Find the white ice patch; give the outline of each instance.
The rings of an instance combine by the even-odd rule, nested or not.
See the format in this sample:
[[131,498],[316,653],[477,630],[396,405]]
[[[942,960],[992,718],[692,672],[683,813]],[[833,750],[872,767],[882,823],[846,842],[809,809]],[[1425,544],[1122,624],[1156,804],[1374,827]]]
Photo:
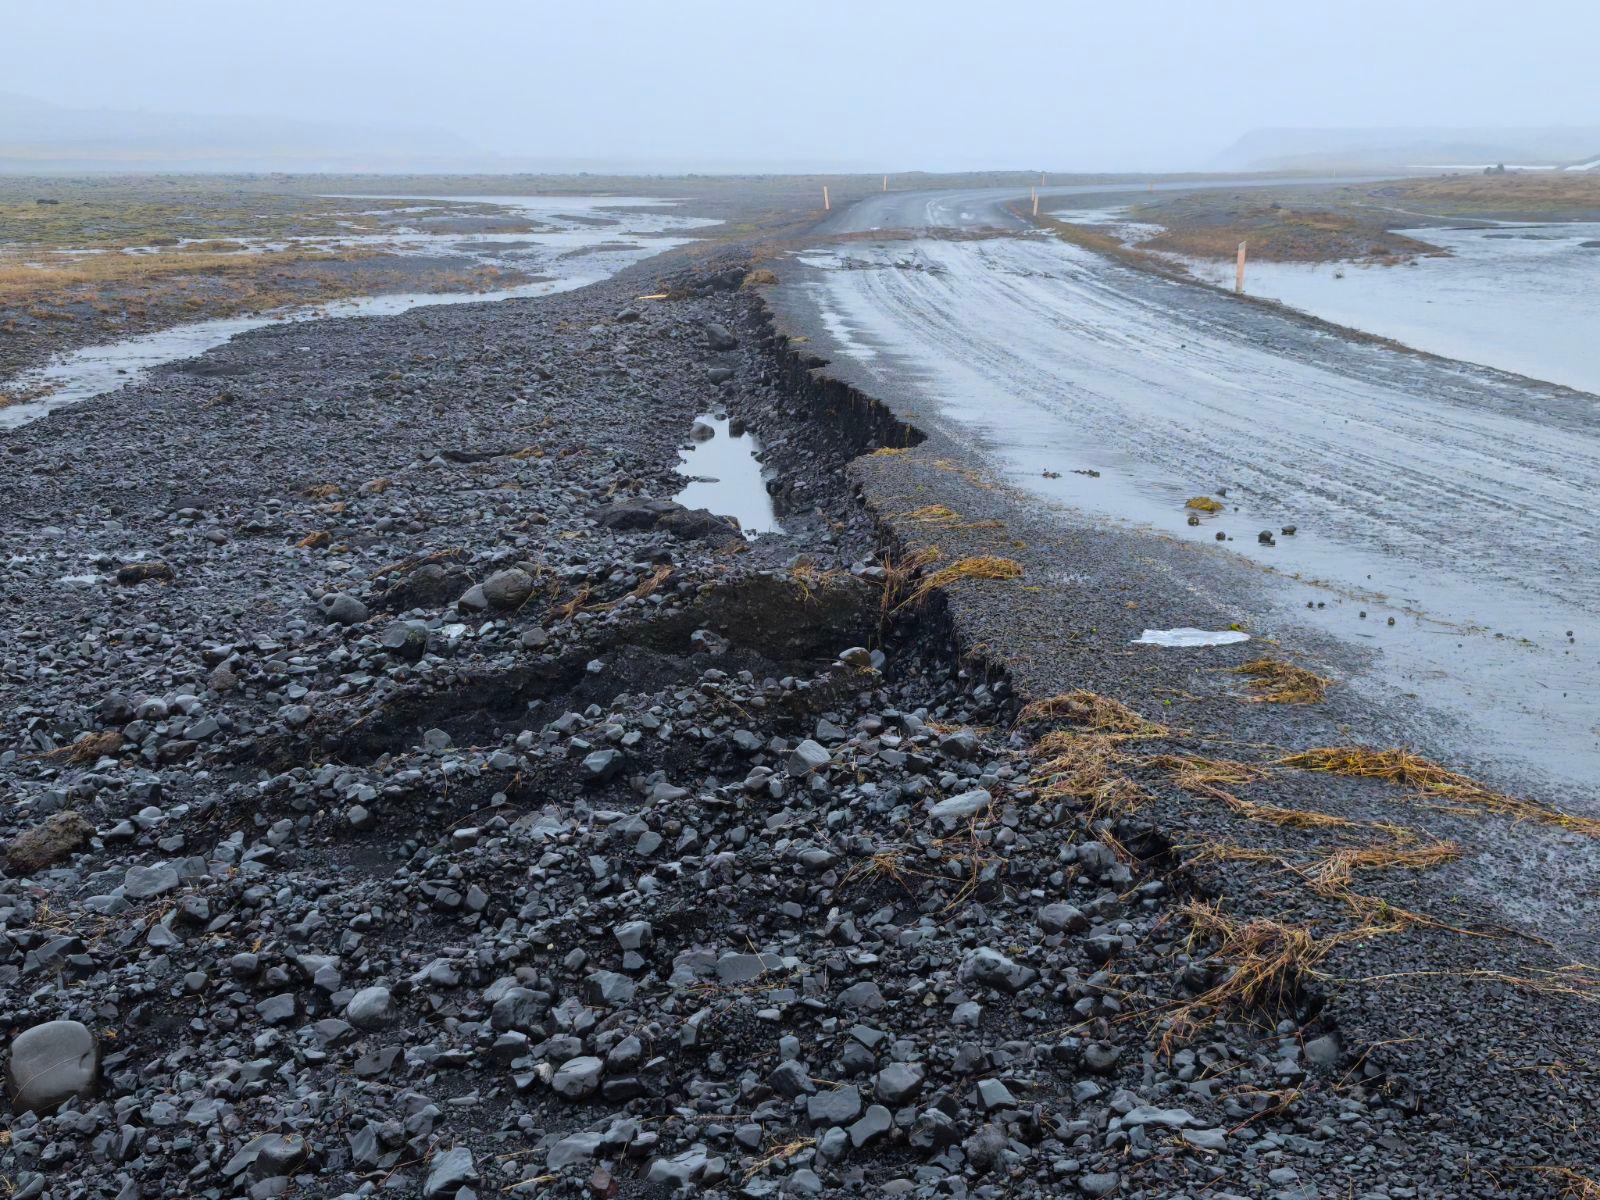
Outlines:
[[1144,644],[1178,648],[1204,647],[1234,644],[1250,640],[1248,634],[1235,630],[1211,631],[1188,627],[1167,630],[1146,630],[1130,644]]

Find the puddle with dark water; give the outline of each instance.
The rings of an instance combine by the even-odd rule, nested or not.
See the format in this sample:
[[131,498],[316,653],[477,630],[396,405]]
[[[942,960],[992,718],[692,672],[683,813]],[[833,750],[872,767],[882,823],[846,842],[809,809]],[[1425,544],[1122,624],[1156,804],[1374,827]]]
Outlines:
[[689,508],[704,508],[716,515],[734,517],[747,535],[753,536],[781,532],[759,459],[760,447],[754,434],[744,431],[730,433],[730,419],[704,413],[695,424],[712,429],[712,436],[691,441],[690,445],[680,450],[679,473],[692,479],[673,499]]

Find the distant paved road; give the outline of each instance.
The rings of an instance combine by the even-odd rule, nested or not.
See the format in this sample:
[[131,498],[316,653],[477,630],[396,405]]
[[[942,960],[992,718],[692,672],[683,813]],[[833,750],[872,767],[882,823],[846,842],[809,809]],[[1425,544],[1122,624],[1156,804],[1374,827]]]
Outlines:
[[[886,192],[861,200],[817,225],[816,232],[830,234],[912,229],[993,229],[1026,228],[1028,223],[1007,210],[1008,203],[1029,198],[1030,189],[1013,187]],[[1377,177],[1357,177],[1238,179],[1218,178],[1154,183],[1120,182],[1050,186],[1041,191],[1041,208],[1053,200],[1086,195],[1134,198],[1151,192],[1178,192],[1210,189],[1329,185],[1376,181]]]

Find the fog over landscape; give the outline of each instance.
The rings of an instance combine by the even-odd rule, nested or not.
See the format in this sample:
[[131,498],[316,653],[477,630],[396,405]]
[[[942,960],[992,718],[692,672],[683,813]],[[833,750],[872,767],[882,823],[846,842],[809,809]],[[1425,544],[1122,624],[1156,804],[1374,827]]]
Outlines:
[[[871,5],[832,0],[786,7],[703,0],[667,5],[605,0],[580,5],[484,0],[449,8],[417,2],[145,0],[137,4],[5,5],[7,64],[0,91],[74,109],[253,119],[246,125],[162,118],[153,159],[224,166],[320,163],[324,168],[858,171],[1045,167],[1054,170],[1184,170],[1261,165],[1224,150],[1255,128],[1460,130],[1600,127],[1593,77],[1596,9],[1580,0],[1539,0],[1515,6],[1472,0],[1448,6],[1356,0],[1335,5],[1266,5],[1255,0],[1155,1],[1136,8],[1029,0],[982,12],[962,0],[895,0]],[[139,158],[135,145],[116,155],[103,143],[126,120],[81,121],[76,135],[51,137],[51,127],[73,124],[0,100],[0,163],[16,171],[32,156],[71,164],[73,144],[102,139],[92,156],[107,165]],[[1511,150],[1540,138],[1432,138],[1463,150]],[[1600,152],[1593,139],[1570,156]]]

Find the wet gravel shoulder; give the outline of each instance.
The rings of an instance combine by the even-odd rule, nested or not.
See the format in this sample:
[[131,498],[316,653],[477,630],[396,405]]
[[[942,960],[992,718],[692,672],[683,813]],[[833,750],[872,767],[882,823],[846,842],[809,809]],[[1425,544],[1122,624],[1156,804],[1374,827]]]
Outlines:
[[[1280,865],[1200,851],[1235,843],[1316,866],[1328,836],[1242,818],[1162,757],[1256,758],[1263,744],[1316,745],[1358,715],[1335,690],[1324,710],[1241,704],[1234,648],[1203,659],[1127,648],[1125,627],[1247,615],[1167,546],[1100,529],[1062,530],[988,480],[922,419],[829,379],[771,319],[763,288],[733,252],[688,265],[651,264],[566,295],[257,331],[150,380],[1,435],[0,832],[0,1001],[11,1112],[0,1167],[18,1197],[535,1196],[1549,1196],[1561,1181],[1527,1166],[1585,1169],[1595,1158],[1586,1123],[1557,1118],[1589,1102],[1582,1001],[1506,981],[1561,960],[1549,947],[1498,935],[1499,913],[1448,892],[1472,860],[1359,881],[1388,902],[1381,912],[1292,883]],[[757,433],[782,534],[748,539],[724,520],[670,504],[691,422],[709,411]],[[1489,828],[1478,818],[1297,771],[1228,787],[1243,800],[1348,814],[1352,847],[1373,841],[1376,813],[1414,828],[1418,844]],[[1021,578],[936,583],[938,569],[982,554],[1016,561]],[[1116,698],[1146,719],[1080,698],[1029,718],[1023,702],[1073,691]],[[1339,984],[1400,968],[1452,970],[1436,982]],[[1247,993],[1235,983],[1280,943],[1289,953]],[[1451,931],[1394,917],[1398,906],[1450,917]],[[944,557],[911,570],[906,554],[931,543]]]

